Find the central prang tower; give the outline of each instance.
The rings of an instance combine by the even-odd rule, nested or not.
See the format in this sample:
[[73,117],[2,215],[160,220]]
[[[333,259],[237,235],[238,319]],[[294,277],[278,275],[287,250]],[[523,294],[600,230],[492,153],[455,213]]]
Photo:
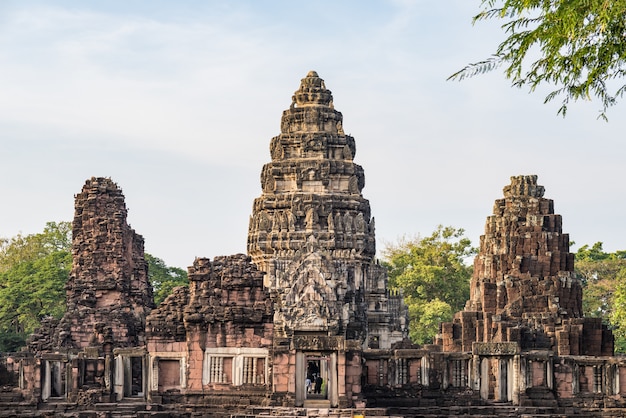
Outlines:
[[334,109],[332,95],[316,72],[310,70],[295,93],[290,108],[282,113],[281,134],[271,139],[270,149],[272,161],[264,166],[261,175],[262,195],[255,200],[250,221],[247,249],[252,259],[266,274],[264,283],[273,293],[275,312],[274,323],[276,336],[289,338],[298,334],[342,336],[349,340],[357,340],[366,346],[384,347],[402,339],[406,323],[391,319],[386,273],[375,261],[375,232],[369,202],[360,194],[365,184],[363,168],[353,162],[356,151],[354,138],[344,133],[342,113]]

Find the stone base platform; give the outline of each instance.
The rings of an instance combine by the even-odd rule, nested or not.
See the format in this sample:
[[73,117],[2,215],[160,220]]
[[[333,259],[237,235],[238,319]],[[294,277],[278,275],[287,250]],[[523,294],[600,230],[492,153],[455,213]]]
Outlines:
[[198,405],[152,405],[144,403],[104,403],[89,407],[78,408],[75,404],[65,403],[50,403],[37,406],[32,404],[13,402],[0,402],[0,418],[50,418],[54,417],[67,418],[279,418],[428,418],[467,417],[482,418],[500,418],[504,417],[539,418],[626,418],[626,408],[583,408],[561,407],[535,407],[515,406],[508,404],[496,404],[480,406],[469,406],[393,408],[356,408],[352,409],[334,408],[253,407],[236,411]]

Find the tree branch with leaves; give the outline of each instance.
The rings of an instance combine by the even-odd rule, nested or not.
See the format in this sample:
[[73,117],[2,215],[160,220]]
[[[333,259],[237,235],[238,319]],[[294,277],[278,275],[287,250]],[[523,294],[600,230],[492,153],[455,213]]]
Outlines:
[[460,80],[490,71],[505,65],[504,73],[515,87],[529,86],[531,92],[541,85],[548,85],[555,89],[545,97],[545,104],[560,96],[562,101],[558,113],[565,117],[570,101],[599,99],[601,105],[600,118],[606,119],[606,111],[624,95],[626,85],[621,80],[626,72],[626,0],[481,0],[482,9],[473,19],[474,23],[487,20],[499,20],[504,22],[501,26],[507,37],[497,48],[495,53],[487,59],[468,65],[448,78]]

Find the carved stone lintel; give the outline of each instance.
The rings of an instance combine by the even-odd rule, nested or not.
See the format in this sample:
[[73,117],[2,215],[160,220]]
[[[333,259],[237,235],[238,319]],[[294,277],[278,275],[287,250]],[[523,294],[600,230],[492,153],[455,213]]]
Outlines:
[[501,355],[514,355],[519,354],[520,350],[519,344],[515,342],[474,342],[472,345],[472,353],[475,355],[490,355],[494,356]]
[[293,337],[293,348],[299,350],[307,350],[334,351],[343,349],[345,340],[342,336],[311,336],[297,335]]

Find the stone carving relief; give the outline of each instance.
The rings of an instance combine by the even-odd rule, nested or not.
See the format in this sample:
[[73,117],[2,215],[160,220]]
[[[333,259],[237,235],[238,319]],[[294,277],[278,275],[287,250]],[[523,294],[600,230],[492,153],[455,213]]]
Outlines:
[[288,210],[284,213],[286,213],[286,218],[288,226],[288,230],[291,231],[295,231],[296,229],[295,225],[297,220],[295,216],[291,210]]
[[290,328],[296,330],[319,330],[337,327],[339,313],[337,306],[337,297],[334,290],[329,284],[332,273],[328,267],[320,265],[320,258],[314,255],[304,259],[297,270],[296,279],[285,299],[284,319]]
[[275,191],[276,187],[276,183],[275,179],[271,173],[269,169],[264,169],[261,175],[261,179],[262,187],[264,193],[272,193]]
[[488,342],[484,343],[478,342],[474,342],[472,348],[473,354],[478,355],[514,355],[519,353],[519,345],[515,342]]
[[272,232],[276,232],[280,231],[280,212],[275,212],[272,216],[272,226],[271,228]]
[[335,216],[334,225],[335,227],[335,231],[339,232],[343,232],[343,226],[342,217],[340,213],[336,213]]
[[307,142],[306,151],[310,151],[319,152],[324,151],[325,147],[325,145],[324,140],[323,142],[321,138],[313,138]]
[[346,212],[343,218],[343,222],[344,230],[345,234],[349,235],[352,234],[353,230],[353,223],[352,216],[348,213]]
[[271,231],[272,223],[271,223],[268,215],[266,211],[261,211],[258,215],[258,227],[259,231],[267,232]]
[[358,180],[356,176],[351,176],[349,180],[348,191],[352,194],[359,194],[360,192]]
[[280,143],[280,139],[281,138],[277,137],[271,141],[270,150],[272,160],[279,160],[284,158],[284,149],[282,145]]
[[352,160],[353,158],[353,156],[349,146],[347,145],[346,144],[343,148],[343,158],[347,160]]
[[315,229],[316,225],[317,225],[319,220],[317,212],[314,208],[309,208],[307,211],[306,215],[306,219],[305,221],[307,230],[311,230]]
[[361,234],[365,233],[366,226],[363,214],[359,212],[355,218],[354,222],[355,230],[357,234]]

